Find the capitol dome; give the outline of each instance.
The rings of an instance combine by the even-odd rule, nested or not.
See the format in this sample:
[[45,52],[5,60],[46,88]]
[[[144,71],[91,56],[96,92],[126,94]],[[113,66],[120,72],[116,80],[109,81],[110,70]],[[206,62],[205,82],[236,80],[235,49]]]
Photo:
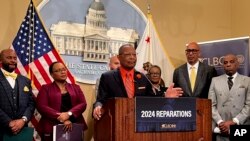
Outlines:
[[95,1],[91,4],[90,8],[98,11],[104,11],[105,10],[104,7],[103,3],[99,0],[93,0]]

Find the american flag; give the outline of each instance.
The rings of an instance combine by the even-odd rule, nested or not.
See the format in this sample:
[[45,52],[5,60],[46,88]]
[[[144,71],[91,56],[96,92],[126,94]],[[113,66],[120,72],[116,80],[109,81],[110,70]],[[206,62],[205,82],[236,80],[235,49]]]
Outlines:
[[[56,61],[63,62],[63,61],[53,45],[45,29],[33,3],[31,0],[25,17],[15,38],[12,44],[11,48],[15,50],[18,57],[18,64],[16,72],[28,77],[32,80],[34,91],[35,96],[37,94],[37,90],[39,90],[43,84],[51,83],[53,80],[49,73],[49,66],[51,63]],[[75,83],[74,79],[71,73],[68,70],[68,77],[67,81],[70,83]],[[31,122],[36,129],[39,118],[35,115]]]

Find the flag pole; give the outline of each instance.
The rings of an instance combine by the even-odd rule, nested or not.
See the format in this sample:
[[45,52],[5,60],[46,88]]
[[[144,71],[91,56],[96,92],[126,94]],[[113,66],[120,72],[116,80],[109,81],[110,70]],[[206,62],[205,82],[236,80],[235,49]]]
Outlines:
[[[29,38],[30,36],[29,41],[29,54],[28,59],[29,65],[32,61],[33,63],[34,50],[33,52],[34,48],[34,31],[33,33],[34,29],[34,13],[33,15],[34,10],[34,6],[32,6],[32,8],[31,5],[33,5],[33,1],[31,0],[30,0],[29,7],[30,7],[30,11],[29,16],[33,18],[30,18],[29,23],[30,23],[29,26]],[[28,65],[28,76],[30,79],[33,84],[33,75],[32,75],[30,67]]]
[[[149,31],[147,33],[149,34],[146,40],[147,40],[148,44],[148,46],[147,46],[149,49],[147,53],[149,60],[147,60],[148,62],[153,63],[152,60],[153,62],[152,57],[153,57],[152,54],[151,38],[150,35],[151,29],[150,28],[152,27],[148,26],[147,26],[147,29],[145,29]],[[150,12],[151,8],[151,7],[148,0],[147,1],[148,5],[147,3],[147,25],[150,25],[149,24],[150,21],[148,20],[151,20],[151,10]]]
[[149,16],[150,12],[150,5],[148,1],[147,0],[148,5],[147,6],[147,13]]
[[[29,63],[34,62],[35,49],[34,46],[35,48],[34,41],[34,35],[35,37],[34,33],[35,34],[34,30],[35,32],[35,15],[33,14],[35,10],[33,0],[30,0],[30,2],[33,6],[32,5],[32,10],[31,15],[33,16],[33,20],[31,21],[33,26],[31,27],[33,32],[32,33],[32,39],[31,37],[32,43],[32,47],[30,51],[31,53],[30,52],[31,56],[31,62],[28,63],[31,64]],[[33,79],[34,81],[34,74],[30,72],[32,71],[31,70],[29,66],[29,72],[31,83],[32,88],[35,88],[34,83]]]

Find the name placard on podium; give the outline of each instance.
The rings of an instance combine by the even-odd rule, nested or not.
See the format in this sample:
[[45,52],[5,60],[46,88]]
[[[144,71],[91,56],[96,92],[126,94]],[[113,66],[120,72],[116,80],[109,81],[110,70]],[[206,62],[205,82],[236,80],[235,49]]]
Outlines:
[[136,99],[135,110],[136,132],[148,132],[169,131],[192,131],[196,130],[196,99],[194,98],[151,98],[145,97],[141,98],[139,97],[137,98]]
[[[182,141],[199,141],[197,140],[212,141],[212,131],[211,100],[207,99],[201,99],[197,98],[195,99],[196,107],[196,130],[192,131],[174,131],[166,132],[168,131],[160,132],[135,132],[136,124],[135,126],[136,121],[135,116],[135,99],[127,98],[114,98],[116,99],[111,99],[106,102],[103,106],[103,114],[101,120],[94,120],[94,140],[97,141],[125,141],[123,140],[130,141],[157,141],[164,140],[177,141],[175,140]],[[148,106],[153,106],[158,102],[155,102],[155,98],[150,98],[152,101],[151,105],[145,105]],[[187,98],[178,98],[174,100],[177,101]],[[190,103],[186,102],[180,105],[189,105]],[[180,106],[175,104],[173,108]],[[165,97],[161,99],[166,99]]]

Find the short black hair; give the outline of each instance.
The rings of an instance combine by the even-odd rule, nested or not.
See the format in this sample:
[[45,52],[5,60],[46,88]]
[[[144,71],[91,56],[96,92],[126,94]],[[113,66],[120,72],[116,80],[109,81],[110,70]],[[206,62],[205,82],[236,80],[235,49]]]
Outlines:
[[160,71],[160,75],[161,73],[161,68],[157,65],[153,65],[148,69],[148,73],[150,73],[150,70],[153,68],[158,68]]
[[120,56],[123,52],[123,49],[126,47],[135,47],[131,44],[124,44],[119,48],[119,52],[118,52]]
[[61,62],[55,61],[57,62],[52,62],[54,63],[50,64],[49,68],[49,72],[52,73],[53,73],[53,68],[55,64],[59,63]]

